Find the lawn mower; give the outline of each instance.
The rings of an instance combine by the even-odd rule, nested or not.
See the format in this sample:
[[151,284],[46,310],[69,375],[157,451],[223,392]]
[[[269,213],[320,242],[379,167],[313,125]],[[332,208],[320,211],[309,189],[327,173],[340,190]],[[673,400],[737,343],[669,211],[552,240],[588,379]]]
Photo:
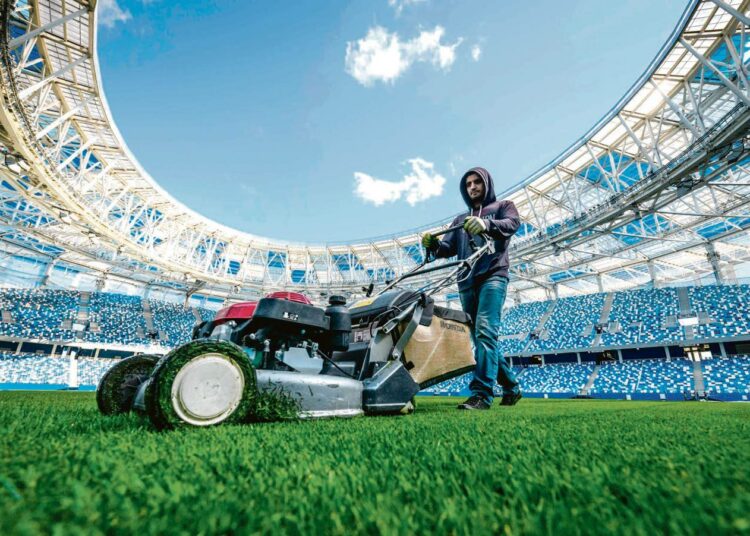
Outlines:
[[[425,266],[433,260],[427,252],[422,263],[390,282],[373,297],[373,284],[366,290],[367,297],[347,307],[342,296],[330,296],[328,308],[316,307],[302,294],[277,293],[256,301],[236,304],[220,310],[214,320],[195,325],[191,341],[161,357],[141,354],[121,360],[104,375],[97,388],[98,408],[106,415],[135,410],[146,414],[158,429],[182,426],[202,426],[253,421],[268,396],[291,401],[295,417],[309,418],[404,414],[413,411],[414,396],[422,389],[472,370],[475,365],[470,336],[471,318],[464,312],[435,305],[432,295],[466,277],[479,258],[494,250],[494,241],[485,234],[479,246],[471,240],[473,252],[469,258]],[[404,288],[404,283],[437,270],[445,272],[418,289]],[[457,226],[441,231],[439,235],[462,228]]]

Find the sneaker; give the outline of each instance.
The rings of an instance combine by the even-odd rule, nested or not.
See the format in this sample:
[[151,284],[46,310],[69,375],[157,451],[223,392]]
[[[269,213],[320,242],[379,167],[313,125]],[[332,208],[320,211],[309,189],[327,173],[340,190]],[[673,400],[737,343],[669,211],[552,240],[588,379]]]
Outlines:
[[457,406],[457,409],[464,410],[487,410],[491,408],[490,404],[485,401],[482,397],[477,395],[474,395],[469,398],[463,403]]
[[500,403],[501,406],[512,406],[518,403],[518,401],[522,398],[522,394],[519,392],[509,393],[503,394],[502,399]]

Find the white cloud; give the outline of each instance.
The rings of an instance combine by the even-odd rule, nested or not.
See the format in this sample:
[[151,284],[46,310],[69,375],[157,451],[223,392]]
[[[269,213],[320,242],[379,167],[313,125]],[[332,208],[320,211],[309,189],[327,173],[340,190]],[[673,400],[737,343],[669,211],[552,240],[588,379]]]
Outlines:
[[451,44],[441,43],[446,29],[438,25],[432,31],[421,31],[419,35],[411,40],[403,41],[396,32],[391,33],[383,27],[376,26],[371,28],[363,39],[347,43],[345,62],[347,72],[363,85],[370,86],[377,81],[392,83],[416,62],[426,62],[445,71],[450,69],[456,58],[456,49],[462,42],[461,38]]
[[410,172],[405,175],[402,180],[397,182],[382,180],[361,172],[355,172],[355,195],[367,202],[380,206],[388,202],[395,202],[403,197],[409,205],[413,206],[430,198],[440,196],[443,192],[446,179],[434,170],[434,164],[421,158],[414,158],[407,161],[411,167]]
[[112,28],[119,22],[125,22],[133,18],[127,9],[124,10],[118,5],[117,0],[100,0],[98,3],[98,22],[102,25],[108,28]]
[[424,3],[428,0],[388,0],[388,5],[395,9],[396,15],[399,16],[405,7],[421,3]]
[[474,45],[471,49],[471,56],[473,61],[477,62],[480,58],[482,53],[482,48],[478,45]]

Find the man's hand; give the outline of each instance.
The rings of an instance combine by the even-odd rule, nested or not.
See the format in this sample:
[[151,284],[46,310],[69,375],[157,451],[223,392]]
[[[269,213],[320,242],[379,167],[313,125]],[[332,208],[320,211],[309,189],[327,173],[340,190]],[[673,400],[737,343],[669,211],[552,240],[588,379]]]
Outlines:
[[439,242],[438,238],[433,235],[429,233],[425,233],[422,237],[422,244],[428,251],[432,251],[437,250],[439,246]]
[[466,218],[464,222],[464,229],[472,235],[476,235],[487,231],[487,227],[485,223],[481,218],[475,216],[471,216]]

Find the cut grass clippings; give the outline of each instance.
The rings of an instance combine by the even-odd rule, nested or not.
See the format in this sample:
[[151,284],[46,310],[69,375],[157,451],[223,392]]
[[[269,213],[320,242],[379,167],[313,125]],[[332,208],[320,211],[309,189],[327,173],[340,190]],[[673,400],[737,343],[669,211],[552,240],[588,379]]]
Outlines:
[[139,415],[100,416],[92,393],[1,393],[0,398],[0,534],[136,533],[141,534],[213,534],[217,533],[370,534],[628,534],[683,533],[705,534],[750,532],[750,404],[524,400],[514,408],[496,406],[486,412],[456,412],[457,399],[418,398],[417,412],[411,416],[253,424],[157,432]]

